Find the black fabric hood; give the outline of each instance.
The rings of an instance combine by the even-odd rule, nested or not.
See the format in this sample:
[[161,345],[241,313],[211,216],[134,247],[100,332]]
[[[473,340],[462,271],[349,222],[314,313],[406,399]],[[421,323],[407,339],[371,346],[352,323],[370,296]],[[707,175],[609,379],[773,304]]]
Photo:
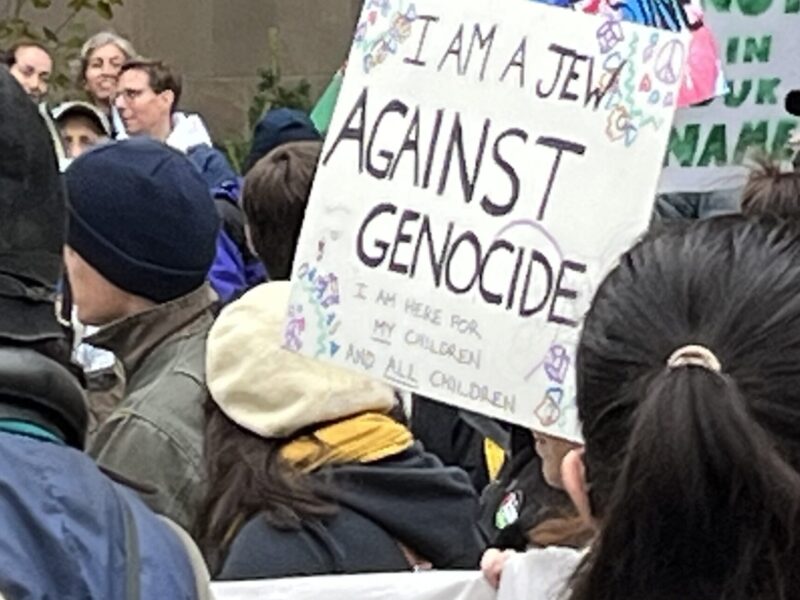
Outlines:
[[62,337],[63,333],[55,317],[54,304],[55,288],[61,273],[61,258],[66,226],[66,206],[64,189],[50,135],[36,106],[6,69],[0,67],[0,338],[26,342]]
[[478,499],[467,476],[461,469],[443,466],[437,458],[423,451],[421,445],[416,445],[399,455],[373,463],[336,466],[331,470],[338,502],[377,523],[390,535],[439,568],[477,569],[485,546],[478,527]]

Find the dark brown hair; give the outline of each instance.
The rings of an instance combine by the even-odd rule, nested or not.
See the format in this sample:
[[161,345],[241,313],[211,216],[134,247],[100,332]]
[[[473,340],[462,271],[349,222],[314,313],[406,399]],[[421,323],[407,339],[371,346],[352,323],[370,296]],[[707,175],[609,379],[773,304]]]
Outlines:
[[271,526],[283,529],[297,529],[304,520],[323,517],[335,514],[337,507],[333,498],[332,485],[327,482],[323,472],[312,476],[285,461],[279,453],[288,440],[266,439],[239,426],[225,415],[212,400],[207,400],[206,412],[205,445],[204,455],[209,485],[209,490],[196,526],[196,537],[213,574],[220,569],[231,543],[240,529],[256,515],[262,515]]
[[282,145],[257,162],[244,179],[243,205],[254,250],[265,265],[272,280],[289,280],[291,273],[292,265],[323,143],[315,141],[301,141]]
[[144,72],[148,75],[149,84],[151,88],[155,93],[159,94],[165,91],[171,91],[175,97],[172,106],[172,112],[175,112],[178,108],[182,92],[182,81],[181,77],[173,72],[167,64],[161,61],[142,59],[137,58],[125,62],[121,68],[120,75],[131,70],[140,70]]
[[584,519],[577,514],[575,510],[564,509],[560,515],[554,515],[544,520],[527,532],[528,539],[531,544],[538,547],[558,546],[582,549],[590,542],[594,535],[594,529],[586,523]]
[[52,59],[52,55],[50,51],[46,46],[39,42],[31,40],[21,40],[12,45],[10,48],[3,53],[3,61],[6,66],[10,68],[16,64],[16,54],[19,49],[29,47],[35,47],[47,53]]
[[782,218],[800,221],[800,172],[793,170],[787,172],[782,170],[780,164],[766,158],[760,158],[751,173],[743,192],[741,207],[743,213],[749,216],[765,214],[771,214]]
[[[571,600],[674,600],[686,598],[725,600],[784,600],[795,597],[800,587],[800,403],[797,396],[800,389],[800,246],[794,226],[733,215],[694,223],[650,237],[626,254],[600,287],[585,318],[577,355],[577,404],[586,443],[584,459],[592,511],[600,526],[596,540],[574,579]],[[706,347],[722,366],[668,365],[669,356],[690,343]]]

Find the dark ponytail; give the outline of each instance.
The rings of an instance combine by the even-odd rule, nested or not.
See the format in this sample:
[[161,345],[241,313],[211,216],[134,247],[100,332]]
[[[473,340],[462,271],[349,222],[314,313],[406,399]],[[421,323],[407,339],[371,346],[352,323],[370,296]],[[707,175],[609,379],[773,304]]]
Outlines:
[[800,566],[800,557],[785,554],[793,545],[800,504],[800,475],[778,455],[763,430],[753,422],[734,380],[701,367],[664,368],[647,384],[645,396],[637,408],[621,471],[608,503],[600,535],[575,589],[574,600],[673,598],[761,598],[760,592],[770,591],[769,598],[788,598],[788,573]]
[[[781,307],[779,300],[789,288],[800,289],[800,270],[778,256],[797,258],[797,252],[768,240],[765,228],[736,221],[725,224],[699,225],[680,235],[668,235],[635,248],[602,287],[587,318],[579,355],[579,409],[585,425],[587,474],[591,503],[599,523],[599,535],[573,581],[571,600],[661,600],[674,599],[735,600],[790,599],[800,593],[800,542],[797,538],[800,513],[800,475],[797,468],[800,429],[800,302]],[[738,280],[736,270],[749,267],[746,254],[770,254],[774,257],[751,272],[754,280],[773,270],[773,298],[763,317],[742,310],[746,295],[759,295],[759,282]],[[666,364],[674,349],[700,342],[719,358],[721,370],[695,364],[671,367]],[[711,242],[704,255],[685,253],[692,242]],[[784,357],[763,343],[771,337],[772,343],[784,341]],[[774,326],[781,336],[764,336],[759,328]],[[764,247],[740,245],[749,235]],[[708,304],[715,294],[723,304]],[[770,371],[770,365],[780,365],[781,371]],[[794,387],[781,389],[790,378]],[[711,293],[702,286],[716,286]]]

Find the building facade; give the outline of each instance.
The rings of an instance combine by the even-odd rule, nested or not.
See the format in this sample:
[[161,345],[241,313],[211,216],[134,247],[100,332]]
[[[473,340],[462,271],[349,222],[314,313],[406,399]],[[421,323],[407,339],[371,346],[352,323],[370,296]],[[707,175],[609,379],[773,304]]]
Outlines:
[[[185,109],[200,112],[206,117],[215,139],[219,140],[246,134],[248,108],[256,90],[259,69],[279,64],[283,82],[290,85],[304,78],[312,84],[312,99],[316,98],[345,59],[361,6],[360,0],[124,0],[123,7],[115,7],[115,15],[110,23],[94,17],[87,20],[89,34],[109,27],[132,40],[140,53],[147,57],[164,59],[183,75],[185,89],[182,104]],[[40,24],[56,24],[63,19],[63,8],[55,2],[49,11],[30,11],[28,15]]]

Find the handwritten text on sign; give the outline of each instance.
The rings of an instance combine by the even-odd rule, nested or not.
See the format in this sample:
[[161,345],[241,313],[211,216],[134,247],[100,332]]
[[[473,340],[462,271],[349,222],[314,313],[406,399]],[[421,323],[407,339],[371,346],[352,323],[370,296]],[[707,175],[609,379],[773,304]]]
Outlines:
[[314,186],[294,270],[295,283],[286,332],[286,347],[380,377],[395,385],[474,410],[568,438],[579,436],[574,407],[574,353],[581,319],[602,276],[647,225],[686,54],[684,38],[678,35],[521,1],[367,0]]
[[785,112],[784,103],[786,93],[800,86],[800,62],[797,58],[800,47],[800,2],[793,0],[710,0],[707,4],[706,21],[721,42],[729,86],[728,93],[709,103],[678,111],[668,147],[660,189],[664,192],[705,192],[743,187],[750,172],[747,164],[757,155],[769,155],[780,160],[792,156],[787,145],[799,120]]

